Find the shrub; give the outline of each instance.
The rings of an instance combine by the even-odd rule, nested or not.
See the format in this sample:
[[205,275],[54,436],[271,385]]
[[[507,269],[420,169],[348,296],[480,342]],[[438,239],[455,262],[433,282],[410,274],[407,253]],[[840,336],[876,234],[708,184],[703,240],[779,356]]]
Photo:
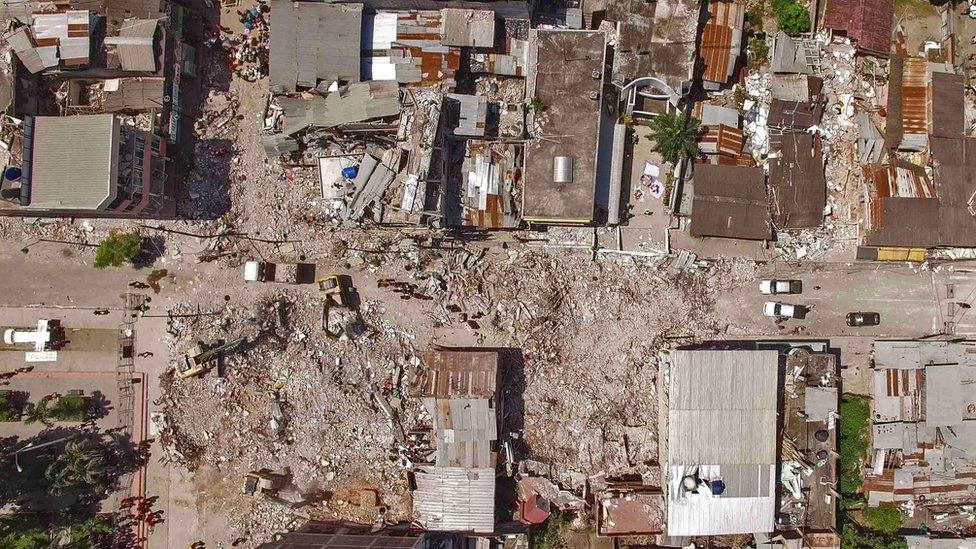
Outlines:
[[549,517],[547,521],[545,522],[541,531],[531,530],[529,534],[529,545],[530,549],[562,549],[566,547],[564,538],[564,534],[571,524],[571,515],[554,511]]
[[100,244],[96,252],[94,263],[94,267],[101,269],[110,266],[116,267],[130,261],[138,255],[142,248],[142,239],[138,234],[133,232],[127,233],[115,230],[113,230]]
[[751,38],[748,43],[748,51],[749,67],[754,70],[757,69],[767,62],[769,51],[768,45],[765,40],[758,38]]
[[866,398],[860,396],[847,394],[841,398],[839,427],[840,479],[839,484],[840,492],[849,503],[851,498],[860,498],[861,478],[861,460],[866,455],[868,448],[868,431],[870,423],[870,407]]
[[761,5],[753,8],[746,12],[745,19],[747,23],[754,28],[757,28],[761,26],[763,18],[763,8]]
[[811,27],[811,19],[809,11],[806,7],[797,3],[793,2],[783,8],[778,14],[777,20],[779,29],[789,35],[794,36],[808,32]]
[[530,105],[534,113],[538,114],[545,111],[547,107],[545,105],[542,100],[538,98],[533,98]]
[[863,518],[867,525],[873,530],[884,535],[893,535],[897,533],[901,527],[901,516],[898,508],[889,506],[885,507],[868,507],[863,510]]

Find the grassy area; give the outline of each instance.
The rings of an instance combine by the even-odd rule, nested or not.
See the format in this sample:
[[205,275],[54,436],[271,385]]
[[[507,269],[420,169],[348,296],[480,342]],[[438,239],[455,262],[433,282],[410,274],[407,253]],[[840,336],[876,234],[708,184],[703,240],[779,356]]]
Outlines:
[[862,490],[861,469],[862,460],[868,455],[871,420],[869,399],[862,396],[846,394],[841,397],[840,407],[839,438],[840,467],[839,474],[839,490],[842,496],[841,503],[842,514],[839,518],[843,549],[905,549],[908,542],[897,534],[901,526],[900,511],[896,507],[866,508]]
[[78,422],[82,422],[87,419],[89,410],[89,402],[87,397],[75,395],[66,395],[60,397],[55,406],[51,409],[52,417],[59,421]]
[[898,16],[907,16],[922,17],[938,15],[938,9],[926,0],[894,0],[894,13]]
[[840,471],[839,490],[843,496],[842,503],[843,509],[861,502],[861,464],[868,451],[869,441],[870,415],[870,407],[867,397],[847,394],[841,398],[840,409],[839,434]]

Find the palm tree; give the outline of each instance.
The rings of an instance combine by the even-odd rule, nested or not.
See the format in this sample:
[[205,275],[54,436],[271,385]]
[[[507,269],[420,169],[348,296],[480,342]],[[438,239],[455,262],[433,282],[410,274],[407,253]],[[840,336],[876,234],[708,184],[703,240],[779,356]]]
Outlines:
[[65,446],[64,450],[47,468],[45,476],[51,483],[52,492],[59,494],[77,487],[83,487],[92,494],[97,494],[107,489],[106,463],[103,449],[97,446],[89,439],[68,442]]
[[700,132],[700,121],[694,118],[688,119],[687,124],[684,116],[680,113],[663,113],[653,118],[650,123],[651,131],[646,137],[654,143],[653,150],[661,155],[664,161],[674,164],[684,157],[696,157],[699,151],[697,142]]
[[23,420],[27,425],[39,422],[48,427],[52,426],[54,422],[52,410],[48,406],[48,400],[43,400],[36,404],[32,403],[27,405],[23,413]]

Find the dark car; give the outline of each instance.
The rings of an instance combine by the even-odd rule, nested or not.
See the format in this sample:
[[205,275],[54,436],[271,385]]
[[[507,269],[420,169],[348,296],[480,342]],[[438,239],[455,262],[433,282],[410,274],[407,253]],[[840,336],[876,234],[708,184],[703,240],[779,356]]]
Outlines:
[[875,312],[853,312],[847,314],[847,324],[852,327],[867,326],[877,326],[880,322],[880,314]]

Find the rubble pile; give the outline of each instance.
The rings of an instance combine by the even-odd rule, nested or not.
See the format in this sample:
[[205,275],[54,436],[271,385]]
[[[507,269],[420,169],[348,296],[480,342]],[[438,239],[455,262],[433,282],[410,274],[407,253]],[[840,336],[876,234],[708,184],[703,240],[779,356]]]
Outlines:
[[[616,475],[646,471],[657,458],[656,350],[678,341],[691,341],[719,333],[721,325],[709,317],[718,283],[732,279],[728,265],[716,266],[705,272],[685,271],[672,276],[620,262],[590,263],[583,255],[553,255],[543,252],[509,252],[508,261],[478,261],[477,256],[459,254],[443,266],[444,291],[438,294],[440,323],[448,323],[457,314],[495,332],[489,339],[523,351],[524,362],[524,394],[508,414],[520,414],[524,408],[524,439],[531,458],[551,464],[557,472]],[[622,323],[630,328],[621,334]]]
[[[280,471],[287,468],[303,502],[312,505],[301,510],[327,518],[373,522],[382,516],[363,517],[357,506],[335,505],[335,500],[325,500],[321,495],[358,487],[377,490],[390,521],[409,517],[405,469],[397,443],[400,420],[412,424],[417,411],[401,398],[402,362],[413,353],[412,336],[381,321],[382,308],[375,302],[364,302],[362,312],[367,331],[354,342],[348,338],[328,339],[321,328],[322,305],[318,297],[306,291],[279,291],[265,293],[253,303],[225,307],[217,316],[191,316],[195,309],[187,304],[176,308],[169,322],[167,341],[174,366],[198,340],[208,344],[244,337],[244,342],[238,352],[230,352],[205,376],[180,379],[171,371],[160,379],[163,385],[162,414],[155,420],[169,459],[193,471],[209,466],[223,472],[230,484],[241,482],[248,471],[264,468]],[[268,521],[267,501],[256,507],[242,496],[227,502],[244,531],[259,539],[281,530],[286,519]],[[392,420],[375,399],[387,399],[396,412]]]

